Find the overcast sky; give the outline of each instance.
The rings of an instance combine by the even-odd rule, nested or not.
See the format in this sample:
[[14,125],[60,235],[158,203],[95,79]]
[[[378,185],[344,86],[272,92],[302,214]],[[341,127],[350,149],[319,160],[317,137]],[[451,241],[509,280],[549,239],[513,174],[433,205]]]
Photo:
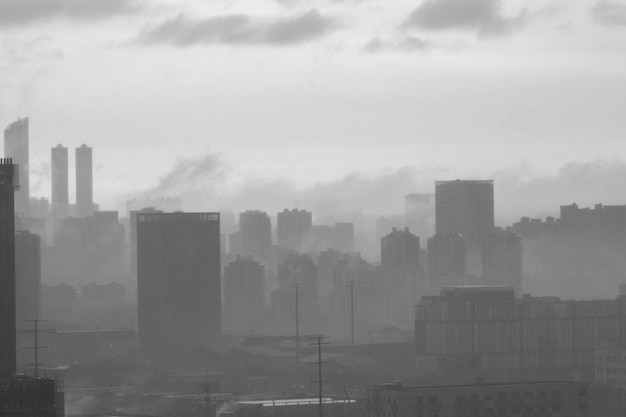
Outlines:
[[[31,117],[31,193],[49,197],[49,148],[60,143],[72,148],[84,143],[94,147],[96,199],[106,208],[117,208],[129,195],[160,187],[171,170],[185,166],[196,167],[179,177],[186,182],[163,192],[195,195],[187,209],[241,208],[244,191],[253,197],[249,204],[264,205],[266,193],[274,199],[266,204],[290,204],[314,191],[360,194],[394,188],[396,194],[354,202],[376,206],[378,211],[403,209],[396,197],[411,192],[432,192],[434,179],[495,178],[498,205],[521,217],[572,201],[626,203],[622,186],[626,165],[626,2],[621,0],[506,0],[187,0],[0,0],[0,122],[4,127],[21,115]],[[562,184],[569,186],[568,193],[558,194]],[[523,206],[527,199],[537,202],[534,207]]]

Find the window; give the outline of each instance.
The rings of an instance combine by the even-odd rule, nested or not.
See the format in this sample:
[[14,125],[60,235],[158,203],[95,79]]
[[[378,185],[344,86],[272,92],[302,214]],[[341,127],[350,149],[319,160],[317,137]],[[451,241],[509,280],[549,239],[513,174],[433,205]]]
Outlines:
[[560,391],[559,391],[553,390],[555,391],[551,391],[551,397],[560,397]]
[[525,394],[525,398],[532,398],[534,397],[534,393],[532,392],[526,392]]
[[464,395],[457,395],[456,397],[456,401],[461,402],[465,402],[466,400],[466,396]]
[[484,397],[485,400],[489,401],[493,400],[493,395],[491,394],[485,394]]
[[578,391],[578,396],[586,396],[586,390],[584,389],[582,389]]

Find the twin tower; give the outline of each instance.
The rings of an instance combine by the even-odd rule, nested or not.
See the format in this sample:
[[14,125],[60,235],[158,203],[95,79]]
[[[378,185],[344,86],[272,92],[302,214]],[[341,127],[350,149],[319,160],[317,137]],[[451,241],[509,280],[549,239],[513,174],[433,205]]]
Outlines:
[[93,213],[93,175],[92,148],[84,145],[75,149],[76,181],[76,200],[75,213],[70,213],[69,196],[68,153],[68,149],[60,144],[51,149],[51,178],[52,190],[51,194],[52,214],[54,218],[64,218],[73,214],[77,217],[90,217]]

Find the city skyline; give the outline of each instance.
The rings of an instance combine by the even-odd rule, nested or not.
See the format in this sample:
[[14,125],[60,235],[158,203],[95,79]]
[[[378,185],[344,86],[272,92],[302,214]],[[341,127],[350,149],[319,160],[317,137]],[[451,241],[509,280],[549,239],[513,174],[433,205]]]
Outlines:
[[[168,196],[182,195],[187,200],[185,209],[223,209],[230,205],[274,210],[254,204],[254,195],[282,185],[283,206],[293,206],[304,195],[313,195],[303,208],[308,209],[333,191],[379,190],[387,180],[405,183],[403,194],[432,191],[433,180],[494,178],[498,187],[532,193],[560,189],[560,203],[577,201],[587,206],[599,201],[621,203],[603,179],[626,172],[626,161],[616,149],[625,126],[619,110],[624,104],[623,52],[624,6],[611,1],[563,2],[472,0],[454,17],[426,6],[434,2],[402,1],[385,4],[372,0],[303,2],[276,0],[198,3],[119,1],[105,7],[70,8],[70,0],[57,0],[47,8],[1,5],[0,36],[5,44],[0,61],[7,77],[0,85],[0,121],[5,127],[18,116],[31,116],[32,196],[48,195],[49,149],[59,142],[73,148],[87,141],[97,152],[94,162],[95,200],[115,209],[135,194],[160,192],[169,179],[187,179],[194,171],[207,174],[183,188],[178,184],[166,190]],[[231,33],[212,32],[212,24],[224,21],[250,36],[239,39]],[[362,207],[376,213],[402,210],[374,201],[363,201]],[[588,184],[578,197],[565,187],[583,174]],[[137,167],[136,160],[159,161],[168,160],[149,173]],[[509,214],[527,196],[508,204],[504,198],[495,204]],[[185,40],[183,33],[196,27],[208,27],[203,36]],[[337,197],[334,201],[346,213],[356,207]],[[552,204],[532,206],[533,213],[545,211]],[[177,167],[190,164],[200,170],[179,171]],[[506,215],[508,222],[520,216],[519,212]],[[193,198],[201,188],[209,196]],[[437,2],[454,6],[459,0]],[[66,109],[59,102],[75,103]]]

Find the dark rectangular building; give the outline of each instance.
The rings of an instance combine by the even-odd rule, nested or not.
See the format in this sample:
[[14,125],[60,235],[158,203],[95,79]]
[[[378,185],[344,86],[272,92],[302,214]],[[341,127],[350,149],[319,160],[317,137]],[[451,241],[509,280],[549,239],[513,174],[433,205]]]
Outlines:
[[188,346],[207,343],[211,337],[218,336],[221,332],[220,221],[219,213],[149,213],[137,212],[137,268],[138,290],[138,329],[140,341],[144,347],[155,347]]
[[16,188],[14,181],[14,173],[17,168],[10,158],[1,158],[0,163],[0,377],[14,376],[16,369],[16,321],[15,282],[15,229],[14,192]]

